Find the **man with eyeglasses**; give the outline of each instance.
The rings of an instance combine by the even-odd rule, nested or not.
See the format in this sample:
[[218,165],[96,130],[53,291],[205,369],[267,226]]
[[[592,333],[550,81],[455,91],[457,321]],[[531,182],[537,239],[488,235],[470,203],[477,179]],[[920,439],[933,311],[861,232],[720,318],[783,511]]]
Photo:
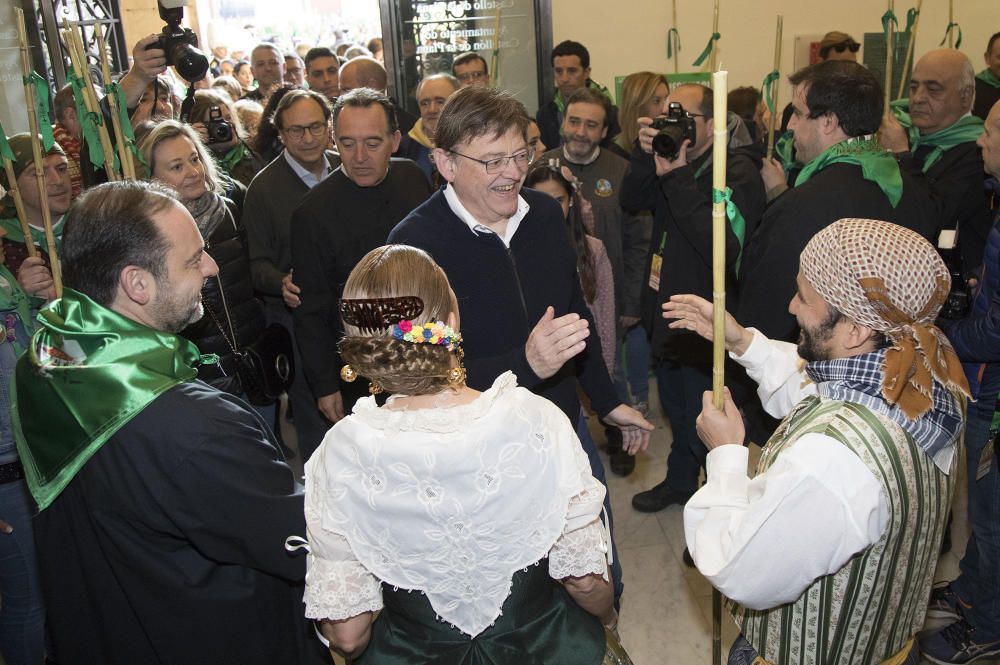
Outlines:
[[[296,89],[287,93],[275,109],[274,119],[284,150],[253,179],[246,193],[242,221],[246,232],[253,284],[256,292],[263,298],[268,323],[280,323],[295,337],[292,312],[300,303],[298,281],[292,270],[291,227],[292,212],[311,189],[327,178],[340,161],[337,154],[327,149],[330,140],[329,121],[331,109],[325,97],[316,92]],[[298,345],[293,344],[296,372],[288,396],[293,411],[299,449],[303,459],[318,446],[329,426],[318,409],[305,377]]]
[[327,420],[334,423],[352,411],[355,402],[367,392],[361,382],[341,384],[340,372],[343,365],[336,347],[343,334],[337,304],[350,271],[367,252],[382,245],[392,228],[412,210],[425,201],[431,192],[427,177],[411,160],[391,158],[401,139],[392,103],[387,96],[369,88],[357,88],[339,97],[333,109],[333,132],[343,165],[304,197],[292,215],[291,230],[292,265],[300,303],[294,310],[296,336],[303,359],[302,367],[316,400],[316,404]]
[[272,92],[282,83],[285,71],[285,64],[284,57],[276,45],[268,43],[260,43],[251,51],[251,71],[258,84],[257,88],[247,93],[243,98],[252,100],[265,105]]
[[478,52],[470,51],[457,56],[452,63],[452,74],[459,82],[462,87],[474,86],[491,87],[491,82],[486,61]]
[[302,87],[305,81],[305,66],[303,60],[295,53],[286,53],[284,56],[285,69],[284,78],[285,83]]
[[552,196],[521,187],[532,155],[526,139],[528,116],[522,104],[506,92],[474,86],[460,89],[449,100],[438,121],[434,159],[446,185],[401,222],[389,235],[388,242],[416,246],[428,252],[446,273],[460,305],[468,386],[486,391],[502,373],[513,371],[519,384],[554,402],[574,424],[579,416],[578,382],[603,421],[623,429],[624,449],[633,455],[647,446],[652,425],[617,396],[601,354],[601,348],[576,270],[576,257],[569,243],[562,209]]

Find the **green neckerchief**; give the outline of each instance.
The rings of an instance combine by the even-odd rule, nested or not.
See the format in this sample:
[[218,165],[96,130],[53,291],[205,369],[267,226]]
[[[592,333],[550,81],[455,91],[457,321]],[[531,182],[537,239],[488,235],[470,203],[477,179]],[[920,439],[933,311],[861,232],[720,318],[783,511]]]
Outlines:
[[[0,224],[6,231],[6,237],[12,241],[26,244],[19,220],[15,218],[0,219]],[[47,251],[47,242],[44,231],[33,226],[29,226],[33,242],[36,245]],[[61,251],[61,238],[66,216],[62,215],[53,225],[53,233],[55,237],[57,253]]]
[[998,77],[989,69],[985,69],[976,75],[976,78],[981,81],[990,85],[995,88],[1000,88],[1000,77]]
[[[588,88],[598,91],[610,100],[611,100],[611,96],[609,90],[605,87],[588,78],[586,84]],[[565,110],[565,101],[562,96],[561,92],[557,89],[554,101],[560,114],[564,114]]]
[[921,135],[920,130],[913,126],[909,111],[909,99],[901,99],[891,103],[891,108],[895,117],[908,132],[910,151],[915,153],[919,147],[928,146],[934,148],[924,161],[922,170],[925,174],[942,156],[947,151],[963,143],[975,142],[983,131],[984,121],[976,116],[968,115],[961,118],[951,126],[934,133],[926,135]]
[[818,172],[835,163],[846,163],[861,166],[863,178],[878,185],[889,200],[891,205],[895,208],[902,196],[902,179],[898,164],[892,154],[886,151],[873,136],[851,138],[833,145],[807,164],[796,178],[795,187],[800,186]]
[[249,149],[243,141],[237,141],[239,142],[222,157],[217,160],[217,163],[226,173],[231,175],[233,170],[239,162],[241,162],[248,153]]
[[28,486],[40,509],[46,509],[105,442],[161,394],[177,384],[195,379],[201,355],[194,344],[175,334],[153,330],[100,305],[67,287],[62,297],[43,308],[38,316],[39,330],[33,335],[28,350],[17,361],[11,392],[11,415],[15,438]]
[[[31,306],[31,298],[23,291],[16,278],[4,265],[0,264],[0,312],[16,312],[21,324],[27,333],[31,335],[32,329]],[[14,349],[16,354],[20,355],[24,350],[15,338],[8,338]]]

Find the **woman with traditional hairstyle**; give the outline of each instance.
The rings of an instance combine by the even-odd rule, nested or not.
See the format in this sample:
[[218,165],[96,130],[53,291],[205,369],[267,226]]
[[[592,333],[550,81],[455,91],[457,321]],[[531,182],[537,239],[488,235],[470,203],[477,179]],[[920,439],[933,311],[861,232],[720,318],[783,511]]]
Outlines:
[[630,662],[612,633],[618,623],[608,578],[607,536],[599,518],[605,490],[591,473],[571,423],[555,405],[519,386],[512,372],[501,374],[487,391],[479,392],[465,386],[458,305],[444,273],[423,250],[392,244],[370,251],[351,272],[339,307],[346,335],[341,344],[345,380],[368,379],[372,393],[392,393],[383,407],[372,396],[359,401],[352,414],[335,425],[306,465],[306,517],[310,550],[305,596],[306,612],[335,649],[360,665],[507,663],[578,665]]

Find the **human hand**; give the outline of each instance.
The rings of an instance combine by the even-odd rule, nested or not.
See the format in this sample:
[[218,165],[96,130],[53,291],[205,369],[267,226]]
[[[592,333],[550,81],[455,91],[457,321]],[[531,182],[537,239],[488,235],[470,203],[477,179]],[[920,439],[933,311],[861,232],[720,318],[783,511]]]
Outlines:
[[761,176],[765,186],[765,191],[770,192],[776,188],[787,189],[787,180],[786,175],[780,161],[772,157],[764,159],[760,171]]
[[[671,321],[667,326],[672,329],[684,329],[692,331],[709,341],[714,341],[713,303],[698,296],[685,294],[671,296],[670,300],[662,305],[663,318]],[[726,350],[738,355],[743,355],[753,340],[753,333],[739,324],[732,315],[727,312],[725,316],[725,325],[724,330]]]
[[9,523],[2,519],[0,519],[0,533],[8,535],[13,533],[13,528]]
[[677,157],[672,160],[662,157],[658,153],[654,153],[654,161],[656,168],[656,173],[659,178],[670,172],[688,164],[687,155],[687,151],[691,144],[690,139],[685,139],[680,146]]
[[208,134],[207,125],[201,121],[196,123],[191,123],[191,126],[196,132],[199,136],[203,144],[207,146],[209,142],[209,138]]
[[724,388],[724,411],[715,408],[712,391],[704,391],[703,396],[703,410],[696,420],[696,427],[699,437],[708,449],[712,450],[720,446],[733,444],[742,446],[745,436],[745,429],[742,417],[732,398],[729,388]]
[[147,85],[159,75],[165,72],[167,68],[166,59],[166,53],[160,48],[147,49],[146,47],[157,42],[159,35],[151,34],[139,40],[135,45],[132,52],[133,64],[130,70]]
[[290,272],[282,278],[282,296],[285,303],[289,308],[296,308],[301,304],[301,300],[299,296],[301,290],[292,280],[292,271],[288,271]]
[[318,398],[317,403],[318,408],[321,412],[330,422],[335,423],[344,418],[344,407],[341,392],[337,392]]
[[884,148],[894,153],[905,152],[910,149],[908,137],[906,131],[892,113],[887,113],[883,118],[878,131],[878,135],[879,141]]
[[574,312],[555,318],[553,307],[549,306],[542,317],[532,330],[526,343],[525,354],[530,367],[539,378],[546,379],[552,376],[562,367],[565,362],[582,352],[586,347],[586,339],[590,334],[588,321]]
[[50,300],[55,299],[55,293],[54,282],[50,270],[40,256],[26,258],[22,263],[17,274],[17,280],[23,290],[30,295]]
[[658,130],[651,128],[653,122],[653,118],[641,117],[637,121],[640,127],[638,135],[639,144],[641,149],[648,154],[653,154],[652,143],[653,138],[658,134]]
[[630,455],[634,455],[648,447],[649,439],[654,426],[636,410],[624,404],[620,404],[602,419],[606,423],[617,427],[622,431],[623,441],[623,450]]

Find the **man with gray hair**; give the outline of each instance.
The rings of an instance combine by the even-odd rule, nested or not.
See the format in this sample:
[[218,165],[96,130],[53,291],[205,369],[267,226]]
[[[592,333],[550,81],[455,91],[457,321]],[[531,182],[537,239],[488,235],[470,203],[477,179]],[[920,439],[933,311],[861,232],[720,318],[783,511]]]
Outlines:
[[893,114],[885,117],[878,134],[882,145],[894,153],[902,169],[917,175],[923,175],[942,230],[957,230],[957,245],[961,262],[959,268],[964,275],[971,276],[981,265],[986,238],[991,226],[991,217],[983,189],[984,163],[976,141],[983,130],[983,120],[970,114],[975,96],[975,71],[967,56],[954,49],[938,49],[927,53],[915,63],[910,81],[909,98],[891,103]]
[[432,185],[439,186],[439,176],[430,155],[434,145],[434,138],[439,118],[446,101],[460,86],[459,81],[453,76],[446,74],[435,74],[422,79],[416,89],[415,95],[420,113],[420,118],[403,138],[398,155],[413,160],[424,171]]
[[258,87],[244,95],[243,99],[249,99],[265,105],[272,92],[283,82],[285,71],[285,60],[283,55],[276,45],[269,43],[260,43],[252,49],[250,63],[251,71],[257,83]]
[[[916,664],[915,635],[922,627],[954,486],[954,471],[963,432],[968,385],[958,357],[934,321],[949,292],[949,273],[933,246],[914,232],[887,222],[864,219],[842,219],[817,232],[801,253],[796,294],[788,305],[801,330],[798,345],[770,340],[726,314],[725,346],[758,384],[758,394],[770,415],[785,418],[765,446],[754,478],[748,477],[744,422],[727,389],[723,411],[714,406],[711,392],[705,392],[697,433],[708,448],[707,482],[684,506],[686,544],[699,570],[727,597],[742,632],[730,652],[729,665],[764,661],[779,664],[875,665],[882,662]],[[662,306],[671,327],[688,329],[712,339],[712,303],[695,295],[678,295]]]

